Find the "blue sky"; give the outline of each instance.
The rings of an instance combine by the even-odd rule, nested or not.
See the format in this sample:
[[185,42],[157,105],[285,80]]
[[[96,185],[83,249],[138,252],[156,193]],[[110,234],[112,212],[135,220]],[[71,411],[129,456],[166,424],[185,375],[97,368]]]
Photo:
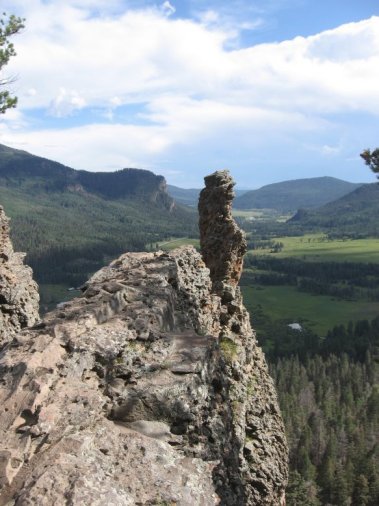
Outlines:
[[169,183],[184,187],[201,187],[204,175],[221,168],[229,168],[240,187],[253,188],[281,180],[328,175],[354,181],[375,181],[358,156],[362,148],[379,146],[379,2],[375,0],[231,0],[227,1],[183,0],[158,1],[142,0],[4,0],[1,9],[26,17],[26,29],[13,40],[18,54],[2,74],[17,77],[12,87],[19,98],[19,106],[0,119],[0,143],[53,159],[78,169],[111,171],[125,167],[146,168],[165,176]]

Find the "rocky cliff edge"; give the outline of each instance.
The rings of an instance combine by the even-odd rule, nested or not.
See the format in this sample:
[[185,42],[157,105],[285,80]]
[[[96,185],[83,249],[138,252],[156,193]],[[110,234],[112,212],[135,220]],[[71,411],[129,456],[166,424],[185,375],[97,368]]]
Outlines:
[[[11,337],[1,355],[0,480],[2,505],[174,505],[283,505],[287,473],[287,448],[275,391],[262,353],[256,342],[237,284],[240,268],[231,264],[236,261],[242,263],[243,250],[235,239],[238,228],[224,236],[232,256],[221,258],[230,267],[215,269],[223,274],[213,281],[201,256],[192,248],[182,248],[171,252],[125,254],[95,274],[83,288],[83,295],[47,315],[42,322]],[[209,185],[231,185],[230,175],[225,173],[210,180]],[[220,225],[219,212],[212,216],[210,204],[207,222],[210,227],[213,219]],[[203,236],[203,246],[212,250],[212,241]],[[229,227],[231,218],[225,207],[225,218]]]
[[0,318],[0,349],[9,339],[23,328],[33,325],[39,319],[39,302],[38,287],[32,277],[32,272],[30,268],[23,264],[24,254],[14,252],[9,236],[9,221],[4,212],[3,208],[0,205]]

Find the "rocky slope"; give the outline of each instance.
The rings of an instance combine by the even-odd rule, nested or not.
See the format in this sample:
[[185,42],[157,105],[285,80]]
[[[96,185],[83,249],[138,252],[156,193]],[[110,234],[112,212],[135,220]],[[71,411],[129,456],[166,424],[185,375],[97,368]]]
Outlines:
[[[287,473],[287,448],[275,391],[261,351],[258,347],[237,285],[244,250],[242,234],[235,226],[230,215],[232,180],[224,171],[208,178],[208,213],[200,226],[212,230],[212,223],[226,223],[225,248],[230,254],[221,257],[222,266],[216,266],[214,254],[210,270],[222,274],[212,280],[202,258],[193,248],[183,248],[171,252],[125,254],[95,274],[83,288],[83,295],[51,313],[38,325],[18,333],[7,345],[1,356],[0,401],[3,407],[0,420],[2,447],[0,454],[1,504],[28,505],[36,504],[105,505],[283,505]],[[211,235],[202,234],[203,248],[210,253],[217,242]],[[223,203],[220,218],[219,197]]]
[[0,205],[0,303],[1,307],[0,314],[0,349],[5,341],[7,340],[21,329],[31,325],[38,319],[39,304],[38,287],[34,280],[33,282],[31,269],[23,264],[24,254],[14,252],[9,236],[9,221]]

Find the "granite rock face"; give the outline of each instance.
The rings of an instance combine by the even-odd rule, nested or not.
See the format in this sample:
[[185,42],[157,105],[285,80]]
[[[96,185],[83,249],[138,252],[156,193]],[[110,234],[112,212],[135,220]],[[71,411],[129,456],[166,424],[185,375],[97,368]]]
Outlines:
[[24,254],[14,252],[9,236],[9,221],[4,212],[3,208],[0,205],[0,347],[21,329],[35,323],[39,317],[39,302],[38,287],[32,277],[32,272],[30,268],[23,264]]
[[0,504],[17,506],[62,504],[79,505],[223,505],[283,505],[287,474],[287,448],[275,391],[262,353],[258,346],[234,279],[223,278],[223,282],[234,287],[233,296],[226,301],[213,291],[214,283],[202,258],[192,247],[186,247],[170,252],[125,254],[95,274],[83,288],[83,295],[49,314],[37,326],[21,331],[3,350],[0,361],[0,401],[3,408],[0,414],[0,488]]

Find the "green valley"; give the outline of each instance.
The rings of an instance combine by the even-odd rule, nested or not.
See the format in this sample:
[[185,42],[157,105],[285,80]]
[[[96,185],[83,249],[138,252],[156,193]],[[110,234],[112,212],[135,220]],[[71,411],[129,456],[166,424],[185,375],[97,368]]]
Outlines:
[[326,234],[313,233],[300,236],[290,237],[287,236],[275,238],[275,242],[282,243],[281,251],[273,252],[271,247],[257,248],[253,254],[273,256],[276,258],[281,258],[290,257],[301,258],[306,261],[318,260],[321,261],[327,261],[368,262],[379,263],[379,238],[350,239],[346,238],[342,239],[335,239],[331,238]]

